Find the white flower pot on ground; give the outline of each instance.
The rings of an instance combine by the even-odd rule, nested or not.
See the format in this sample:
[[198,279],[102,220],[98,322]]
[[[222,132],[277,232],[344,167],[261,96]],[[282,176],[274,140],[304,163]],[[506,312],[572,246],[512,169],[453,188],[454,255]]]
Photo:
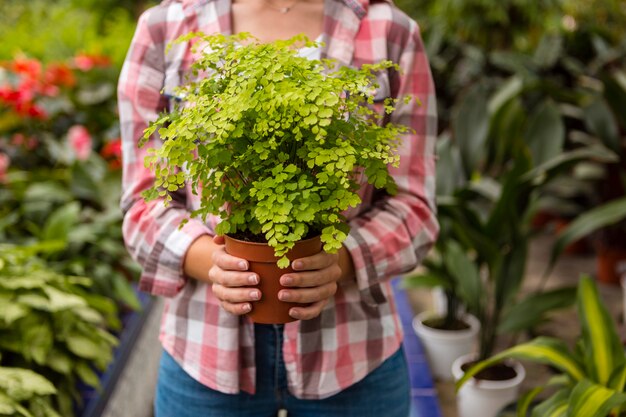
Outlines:
[[433,376],[437,379],[443,381],[449,381],[453,379],[452,368],[452,364],[458,357],[472,352],[476,343],[478,334],[480,327],[480,323],[474,316],[468,315],[463,316],[463,320],[469,325],[469,329],[459,330],[442,330],[430,327],[424,324],[425,321],[434,317],[439,317],[438,313],[430,312],[422,312],[413,319],[413,329],[420,339],[424,348]]
[[[512,379],[495,381],[489,380],[478,380],[473,378],[466,382],[457,393],[457,409],[459,417],[496,417],[499,411],[512,402],[517,401],[519,394],[519,388],[525,377],[525,370],[521,364],[517,361],[505,362],[512,366],[516,374]],[[457,358],[453,363],[452,370],[455,380],[461,379],[464,373],[462,366],[470,362],[476,358],[476,354],[470,354]]]

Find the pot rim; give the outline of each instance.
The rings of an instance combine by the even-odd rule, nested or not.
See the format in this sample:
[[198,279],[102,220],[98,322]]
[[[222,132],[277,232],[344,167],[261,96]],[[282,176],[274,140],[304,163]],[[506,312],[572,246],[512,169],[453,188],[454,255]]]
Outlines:
[[434,338],[446,340],[455,340],[461,337],[473,336],[479,332],[481,325],[479,320],[474,316],[468,313],[461,316],[461,318],[469,324],[470,328],[461,330],[450,330],[436,329],[428,326],[423,323],[426,320],[433,317],[441,317],[442,315],[434,311],[425,311],[415,316],[412,321],[413,330],[418,334],[424,334]]
[[[248,245],[265,246],[269,246],[269,244],[268,243],[256,242],[246,241],[234,238],[227,234],[224,235],[224,237],[236,242]],[[310,237],[312,238],[297,241],[297,243],[302,243],[311,241],[317,239],[319,239],[321,235],[317,235],[313,237]]]
[[[512,367],[516,373],[516,377],[506,380],[495,381],[489,380],[480,380],[473,377],[465,383],[471,385],[476,388],[483,388],[489,390],[502,390],[512,388],[521,384],[525,378],[526,374],[525,369],[519,360],[509,359],[502,362]],[[478,356],[475,352],[458,357],[453,363],[452,368],[452,372],[455,380],[459,380],[463,376],[464,372],[461,367],[462,365],[475,359]]]

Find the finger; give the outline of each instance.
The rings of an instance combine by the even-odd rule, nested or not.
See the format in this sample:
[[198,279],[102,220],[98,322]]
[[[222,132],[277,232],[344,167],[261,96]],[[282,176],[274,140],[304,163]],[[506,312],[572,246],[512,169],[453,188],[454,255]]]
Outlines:
[[225,239],[224,236],[218,235],[214,236],[213,237],[213,242],[219,245],[223,245],[225,243]]
[[259,284],[259,278],[256,274],[247,272],[231,271],[226,270],[216,267],[212,267],[209,271],[209,278],[212,283],[219,284],[226,287],[232,287],[253,286]]
[[296,307],[289,309],[289,315],[294,318],[300,320],[308,320],[316,317],[320,315],[322,310],[326,305],[328,303],[328,299],[325,299],[312,304],[308,306]]
[[212,286],[213,293],[220,301],[232,303],[243,303],[247,302],[256,301],[260,299],[262,295],[258,289],[254,288],[234,288],[226,287],[217,283]]
[[252,308],[251,303],[231,303],[226,301],[222,301],[221,304],[222,308],[223,308],[230,313],[236,315],[242,315],[250,312]]
[[213,264],[219,267],[224,270],[242,271],[246,271],[248,268],[248,263],[246,260],[230,255],[222,249],[214,252],[212,258]]
[[323,285],[332,282],[336,282],[341,276],[341,270],[337,264],[335,264],[324,269],[304,272],[290,273],[281,276],[280,281],[280,285],[287,287],[314,287]]
[[300,258],[293,261],[291,267],[296,271],[317,270],[325,268],[336,262],[337,254],[329,254],[322,251],[314,255],[307,257]]
[[331,297],[336,293],[337,287],[336,283],[332,282],[324,285],[312,288],[302,288],[284,289],[279,291],[278,298],[282,301],[305,304],[306,303],[314,303]]

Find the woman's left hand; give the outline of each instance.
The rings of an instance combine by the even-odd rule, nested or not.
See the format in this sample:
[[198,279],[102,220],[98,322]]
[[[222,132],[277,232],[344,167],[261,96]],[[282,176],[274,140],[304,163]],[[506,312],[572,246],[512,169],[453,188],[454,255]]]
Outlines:
[[306,320],[318,317],[324,307],[337,291],[337,282],[342,278],[342,270],[339,265],[339,255],[326,253],[322,251],[312,256],[297,259],[292,262],[293,272],[284,275],[279,279],[282,286],[290,288],[281,290],[278,295],[279,300],[307,305],[299,306],[290,309],[289,313],[291,317],[301,320]]

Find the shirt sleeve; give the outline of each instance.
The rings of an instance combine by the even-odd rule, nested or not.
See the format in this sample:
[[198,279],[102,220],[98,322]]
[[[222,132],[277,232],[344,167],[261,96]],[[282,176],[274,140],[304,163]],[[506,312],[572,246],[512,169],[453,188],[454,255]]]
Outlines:
[[122,141],[123,171],[121,206],[124,216],[122,230],[124,240],[130,254],[143,267],[139,285],[140,289],[155,295],[174,296],[180,291],[186,282],[182,266],[187,249],[195,239],[204,234],[211,234],[210,228],[198,220],[191,219],[181,228],[181,222],[189,217],[184,189],[173,195],[173,200],[166,208],[162,200],[144,201],[141,192],[154,184],[155,176],[143,164],[148,149],[160,146],[160,140],[156,134],[140,149],[138,143],[149,123],[157,118],[158,114],[167,108],[168,101],[161,93],[165,77],[165,57],[164,50],[166,41],[163,31],[166,14],[156,6],[141,15],[118,82],[118,101]]
[[351,254],[355,269],[357,283],[362,298],[367,304],[374,305],[386,302],[380,283],[390,277],[410,271],[419,264],[433,245],[438,235],[439,227],[436,217],[435,192],[435,143],[437,131],[437,121],[435,89],[428,61],[417,25],[414,21],[410,21],[409,35],[399,54],[399,58],[396,62],[401,68],[400,72],[395,71],[390,75],[391,93],[396,98],[412,95],[419,98],[407,104],[400,100],[390,118],[390,122],[409,126],[414,132],[403,136],[399,149],[400,163],[397,168],[390,167],[390,171],[398,186],[398,193],[393,196],[386,195],[375,200],[371,209],[351,221],[351,230],[344,244]]

